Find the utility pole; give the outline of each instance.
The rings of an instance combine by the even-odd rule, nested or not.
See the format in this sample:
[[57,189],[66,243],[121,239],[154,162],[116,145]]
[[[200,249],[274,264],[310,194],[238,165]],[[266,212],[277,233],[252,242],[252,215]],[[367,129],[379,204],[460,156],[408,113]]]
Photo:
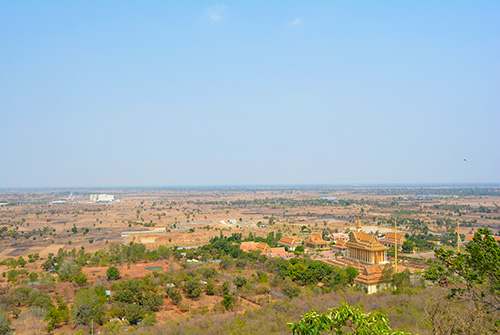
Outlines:
[[395,273],[397,274],[398,272],[397,267],[398,263],[397,254],[398,250],[397,235],[397,220],[395,217],[394,221],[395,243]]
[[459,227],[459,221],[457,218],[457,252],[460,252],[460,242]]
[[94,334],[93,325],[93,320],[92,318],[91,325],[91,334],[93,335]]

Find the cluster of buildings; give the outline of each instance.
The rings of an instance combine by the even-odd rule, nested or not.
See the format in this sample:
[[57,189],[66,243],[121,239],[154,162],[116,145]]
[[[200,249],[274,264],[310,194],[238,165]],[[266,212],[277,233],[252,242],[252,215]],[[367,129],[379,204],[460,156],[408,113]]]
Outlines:
[[114,201],[114,195],[104,194],[90,194],[90,201],[96,203],[110,203]]
[[[341,256],[322,260],[324,262],[328,264],[342,267],[346,267],[350,266],[356,268],[360,274],[355,280],[355,284],[370,294],[387,287],[390,285],[383,277],[383,269],[385,264],[389,263],[387,256],[387,250],[397,245],[399,249],[406,240],[402,234],[389,233],[383,238],[379,239],[374,235],[363,232],[359,218],[356,227],[356,231],[352,231],[349,235],[340,233],[332,235],[336,244],[331,246],[331,250]],[[288,251],[293,251],[300,243],[296,237],[283,237],[277,244],[282,247],[276,248],[270,248],[266,243],[248,242],[242,242],[241,249],[245,251],[257,250],[271,258],[280,257],[285,259],[289,259],[295,257],[294,253]],[[305,248],[311,250],[319,250],[330,249],[327,242],[318,234],[312,234],[309,238],[303,242]]]

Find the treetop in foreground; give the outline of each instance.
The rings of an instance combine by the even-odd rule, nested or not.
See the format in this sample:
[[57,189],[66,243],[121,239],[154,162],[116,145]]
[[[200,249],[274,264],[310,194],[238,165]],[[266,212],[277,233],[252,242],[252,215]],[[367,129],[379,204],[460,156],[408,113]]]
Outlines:
[[485,229],[479,229],[474,236],[473,241],[466,246],[464,252],[457,252],[450,250],[440,249],[436,251],[436,257],[442,262],[443,266],[432,267],[426,273],[427,279],[434,280],[438,280],[447,286],[451,286],[450,298],[469,299],[473,301],[481,303],[496,311],[500,311],[500,247],[488,229]]
[[340,335],[347,334],[366,335],[370,334],[387,335],[411,335],[410,333],[406,333],[399,331],[393,331],[389,326],[389,322],[386,316],[377,312],[364,313],[358,308],[349,306],[346,302],[337,307],[329,310],[329,314],[322,314],[318,313],[314,310],[303,315],[300,321],[296,323],[288,323],[293,335],[309,335],[336,334]]

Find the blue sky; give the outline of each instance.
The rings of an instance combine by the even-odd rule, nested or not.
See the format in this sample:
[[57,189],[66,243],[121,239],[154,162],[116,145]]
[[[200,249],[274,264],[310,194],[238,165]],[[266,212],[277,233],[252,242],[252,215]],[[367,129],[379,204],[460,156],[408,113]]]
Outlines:
[[0,188],[152,186],[407,183],[500,183],[500,1],[254,1],[243,2],[175,1],[0,1]]

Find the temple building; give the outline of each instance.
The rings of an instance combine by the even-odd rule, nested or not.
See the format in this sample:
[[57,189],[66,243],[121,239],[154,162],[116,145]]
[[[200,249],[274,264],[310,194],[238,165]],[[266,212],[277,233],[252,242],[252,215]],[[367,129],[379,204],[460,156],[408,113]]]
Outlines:
[[388,232],[385,237],[379,240],[382,244],[388,247],[393,247],[397,244],[399,250],[401,250],[403,244],[406,240],[406,239],[401,233]]
[[380,265],[374,265],[365,268],[357,278],[355,278],[355,285],[363,290],[368,294],[376,293],[383,289],[389,288],[393,288],[392,282],[384,279],[383,272],[383,267]]
[[283,237],[277,242],[277,246],[278,245],[285,247],[290,251],[294,251],[295,249],[299,244],[298,238],[294,236],[290,237]]
[[361,229],[361,223],[358,217],[357,230],[356,232],[351,232],[349,240],[345,245],[347,249],[346,259],[347,258],[370,264],[383,264],[388,263],[387,258],[387,253],[388,248],[380,243],[374,235],[364,233]]
[[343,256],[345,256],[347,252],[346,242],[342,240],[339,240],[331,247],[332,251],[339,254]]
[[315,249],[315,250],[318,249],[326,248],[328,244],[328,242],[324,240],[323,239],[321,235],[312,233],[310,238],[304,241],[304,244],[306,248]]

